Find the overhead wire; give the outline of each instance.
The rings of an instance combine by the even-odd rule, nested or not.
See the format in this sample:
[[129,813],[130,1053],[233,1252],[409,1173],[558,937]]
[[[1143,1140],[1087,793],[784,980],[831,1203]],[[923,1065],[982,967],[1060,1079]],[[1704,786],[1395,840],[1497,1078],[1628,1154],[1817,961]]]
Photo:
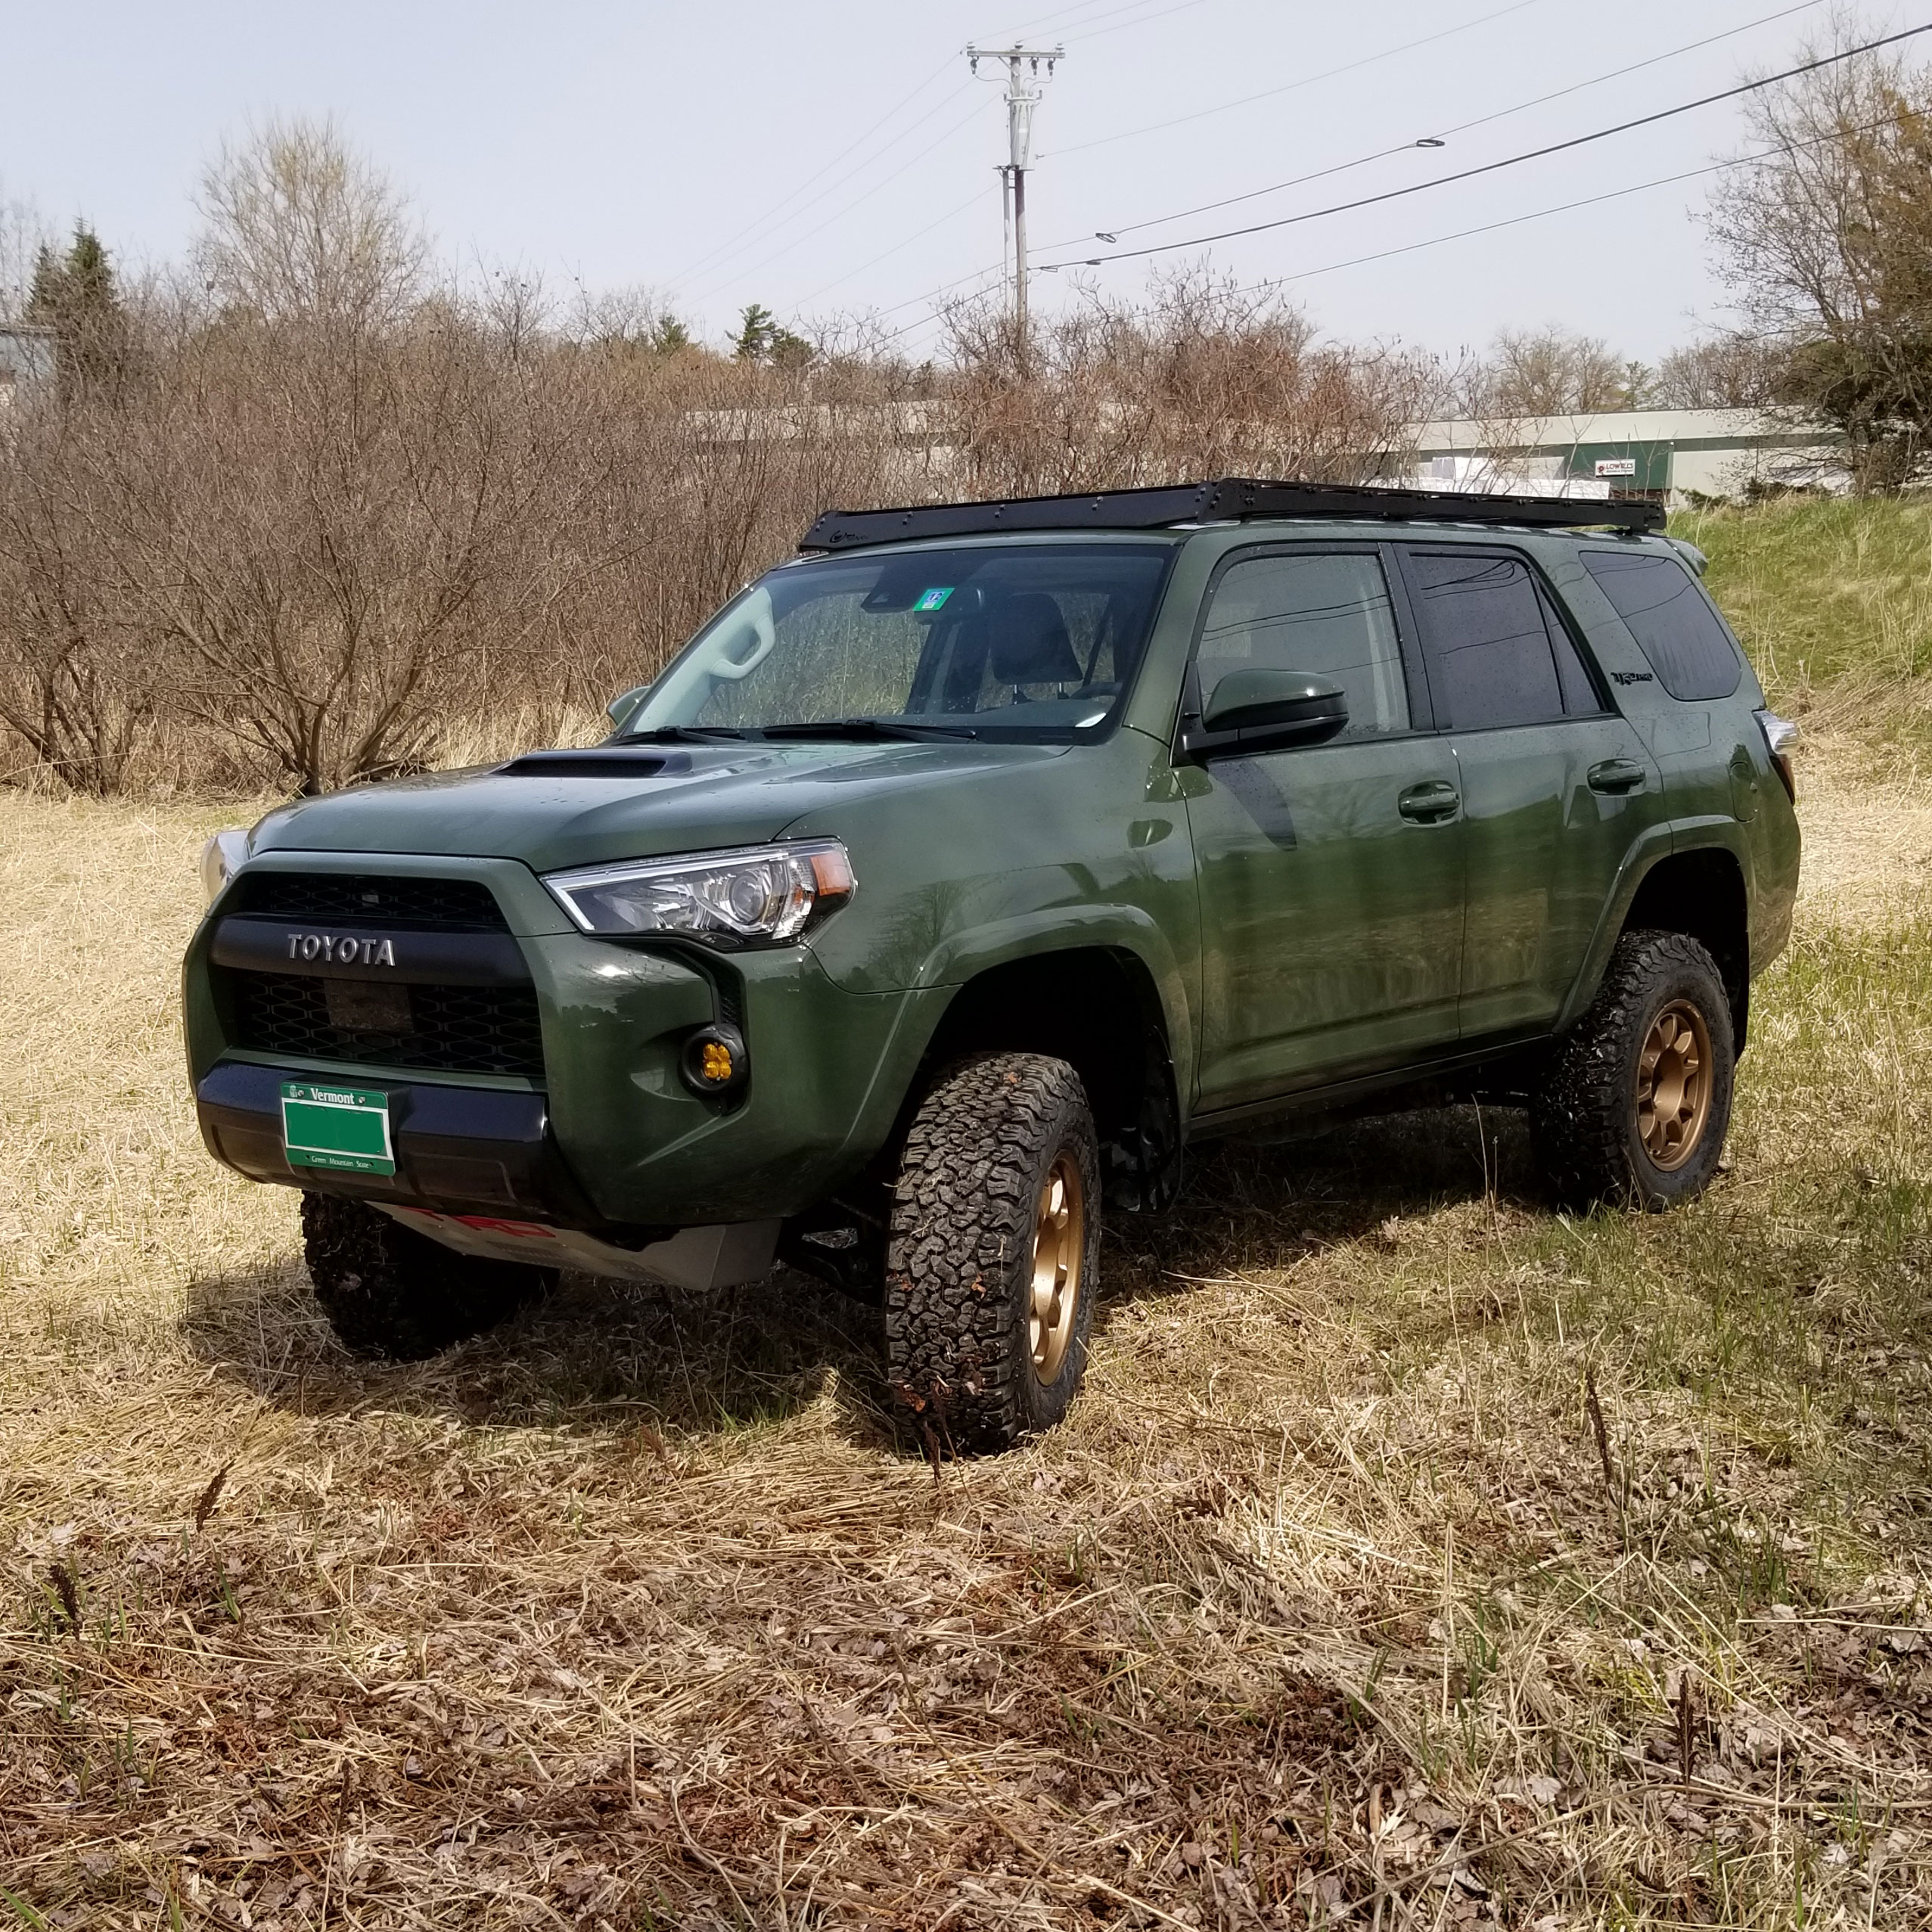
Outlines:
[[[1800,0],[1798,4],[1617,69],[1437,131],[1423,139],[1407,141],[1278,183],[1156,217],[1127,223],[1113,223],[1093,238],[1108,239],[1283,191],[1401,154],[1438,145],[1452,138],[1619,78],[1824,5],[1824,0]],[[1048,250],[1074,247],[1074,240],[1042,245]]]
[[[812,227],[796,235],[747,268],[736,269],[708,284],[689,299],[701,302],[723,289],[747,281],[837,222],[892,185],[895,177],[889,175],[877,179],[871,186]],[[932,141],[900,164],[901,174],[964,131],[992,99],[979,102]]]
[[1733,157],[1559,204],[1313,269],[1273,277],[1232,291],[1238,295],[1263,294],[1325,275],[1479,236],[1686,181],[1750,166],[1780,154],[1793,154],[1821,145],[1839,137],[1840,132],[1862,132],[1888,124],[1882,119],[1850,130],[1837,130],[1803,141],[1777,144],[1752,154]]
[[[1499,110],[1446,130],[1446,135],[1452,135],[1505,117],[1513,113],[1613,79],[1632,71],[1692,51],[1717,40],[1771,23],[1820,3],[1820,0],[1801,0],[1801,4],[1745,23],[1725,33],[1711,36],[1627,67],[1580,81],[1508,108]],[[1272,189],[1254,191],[1256,194],[1277,191],[1323,178],[1402,152],[1412,151],[1414,143],[1408,142],[1378,151],[1375,154],[1316,170],[1286,182],[1277,184]],[[991,275],[997,272],[989,265],[947,281],[919,295],[890,306],[877,312],[881,316],[887,316]],[[1163,221],[1182,219],[1182,214],[1153,219],[1138,223],[1125,225],[1107,231],[1110,235],[1132,231],[1137,228],[1159,225]],[[1039,272],[1052,272],[1072,267],[1092,265],[1089,259],[1036,265]],[[1042,252],[1074,247],[1084,236],[1042,245]],[[1486,20],[1498,17],[1490,15],[1482,17]],[[1415,42],[1410,45],[1421,45],[1427,42]],[[1210,207],[1225,203],[1210,203]],[[1200,209],[1187,212],[1204,212]],[[1481,24],[1480,21],[1465,25]],[[1229,197],[1236,200],[1250,197]]]
[[[681,270],[672,285],[688,281],[721,259],[727,259],[742,244],[759,238],[792,212],[795,203],[831,172],[868,144],[948,73],[953,70],[955,57],[949,56],[947,61],[931,73],[873,125],[814,173],[794,187],[781,201]],[[916,126],[903,130],[860,166],[868,165],[916,131]],[[946,98],[955,98],[972,83],[968,79],[955,89]]]
[[1675,106],[1496,160],[1349,201],[1230,230],[1087,258],[1040,266],[1043,272],[1070,266],[1098,266],[1112,261],[1139,259],[1236,238],[1387,203],[1573,150],[1748,94],[1932,31],[1930,21]]
[[1480,27],[1537,4],[1537,0],[1512,0],[1511,4],[1476,18],[1281,85],[1157,123],[1116,132],[1085,141],[1045,151],[1042,160],[1055,158],[1179,126],[1300,89]]
[[[805,296],[793,306],[800,308],[874,266],[908,247],[976,204],[982,197],[977,194],[927,225],[870,259]],[[1116,25],[1098,30],[1101,33],[1110,33],[1136,27],[1167,14],[1207,3],[1205,0],[1179,0],[1179,4],[1166,6],[1153,14],[1144,14],[1138,18],[1117,22]],[[1122,13],[1132,13],[1148,4],[1148,0],[1129,0],[1126,5],[1117,5],[1092,17],[1097,20],[1107,20]],[[1084,33],[1084,25],[1076,25],[1073,32],[1077,36]],[[759,272],[766,264],[760,262],[756,269],[747,272],[747,275]],[[1077,13],[1086,10],[1077,7],[1067,11]],[[777,254],[766,258],[766,262],[778,259]],[[843,213],[859,204],[854,201]],[[828,220],[837,220],[840,216],[828,217]],[[743,279],[746,277],[735,277],[731,279]],[[859,197],[860,201],[870,197]],[[1049,22],[1056,17],[1048,16]],[[915,156],[915,160],[923,157]]]

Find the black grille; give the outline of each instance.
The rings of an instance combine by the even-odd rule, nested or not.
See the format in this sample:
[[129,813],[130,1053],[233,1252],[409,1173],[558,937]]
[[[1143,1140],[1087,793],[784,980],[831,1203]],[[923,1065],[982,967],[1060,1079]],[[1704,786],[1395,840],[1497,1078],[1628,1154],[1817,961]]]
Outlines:
[[330,986],[361,983],[222,968],[232,996],[237,1046],[262,1052],[383,1066],[542,1077],[543,1068],[540,1024],[534,990],[528,986],[411,986],[383,988],[387,996],[406,992],[410,1025],[406,1033],[346,1028],[334,1023],[330,1011]]
[[238,911],[328,926],[360,923],[398,928],[475,931],[508,931],[508,924],[493,894],[480,881],[369,875],[258,871],[243,874]]

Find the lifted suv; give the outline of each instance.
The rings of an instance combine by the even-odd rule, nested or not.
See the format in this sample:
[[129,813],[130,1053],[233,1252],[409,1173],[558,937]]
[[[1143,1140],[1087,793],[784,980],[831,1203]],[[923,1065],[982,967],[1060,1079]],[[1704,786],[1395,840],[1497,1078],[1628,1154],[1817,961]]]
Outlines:
[[1542,1162],[1562,1197],[1663,1207],[1704,1188],[1720,1156],[1753,977],[1786,942],[1800,859],[1784,723],[1763,710],[1760,687],[1656,508],[1240,483],[828,516],[700,632],[654,683],[619,698],[605,744],[295,803],[210,845],[211,907],[185,962],[188,1057],[209,1150],[247,1176],[301,1187],[309,1272],[342,1340],[368,1353],[425,1354],[503,1317],[565,1267],[704,1288],[758,1278],[779,1257],[881,1302],[893,1386],[936,1439],[996,1449],[1063,1416],[1084,1371],[1103,1207],[1154,1210],[1174,1197],[1186,1142],[1284,1113],[1477,1095],[1528,1106]]

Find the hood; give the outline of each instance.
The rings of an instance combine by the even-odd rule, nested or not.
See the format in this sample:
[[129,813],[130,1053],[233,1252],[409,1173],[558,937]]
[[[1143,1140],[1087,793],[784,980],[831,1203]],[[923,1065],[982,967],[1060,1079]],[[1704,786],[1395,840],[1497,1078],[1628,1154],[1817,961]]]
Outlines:
[[979,787],[1014,769],[1065,755],[1067,746],[965,741],[881,744],[817,741],[798,744],[610,749],[601,753],[534,753],[502,765],[360,787],[278,809],[256,828],[253,850],[389,853],[517,859],[538,871],[764,843],[808,813],[836,829],[837,809],[859,788],[868,800],[906,787]]

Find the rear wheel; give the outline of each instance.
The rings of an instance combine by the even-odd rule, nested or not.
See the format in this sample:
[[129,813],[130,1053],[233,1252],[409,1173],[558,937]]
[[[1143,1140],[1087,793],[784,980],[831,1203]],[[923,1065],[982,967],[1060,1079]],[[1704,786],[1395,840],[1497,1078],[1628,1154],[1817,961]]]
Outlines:
[[1561,1041],[1531,1110],[1532,1131],[1542,1166],[1558,1192],[1567,1201],[1626,1200],[1654,1211],[1696,1196],[1714,1177],[1729,1126],[1735,1066],[1731,1008],[1717,967],[1701,943],[1684,933],[1638,930],[1620,939],[1597,999],[1579,1024]]
[[909,1132],[894,1196],[886,1272],[886,1330],[890,1385],[933,1443],[973,1452],[999,1450],[1064,1417],[1084,1375],[1096,1279],[1099,1230],[1098,1153],[1094,1123],[1079,1076],[1067,1063],[1037,1055],[1002,1054],[968,1061],[942,1076],[927,1093]]
[[514,1263],[459,1255],[362,1201],[305,1191],[301,1209],[305,1256],[318,1302],[339,1339],[355,1355],[407,1360],[427,1357],[499,1324],[555,1286],[555,1272]]

